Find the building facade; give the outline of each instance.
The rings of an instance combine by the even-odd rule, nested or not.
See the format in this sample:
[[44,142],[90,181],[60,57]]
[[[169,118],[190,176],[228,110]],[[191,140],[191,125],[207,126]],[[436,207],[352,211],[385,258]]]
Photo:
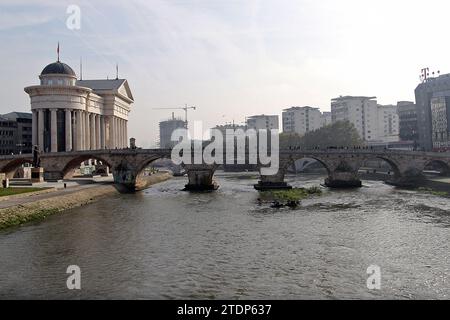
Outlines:
[[336,98],[332,100],[331,104],[332,122],[347,120],[354,125],[358,133],[363,140],[369,144],[394,142],[399,141],[399,119],[396,105],[378,105],[375,97],[349,96]]
[[377,105],[378,123],[378,140],[381,142],[399,142],[399,118],[397,110],[397,105]]
[[332,123],[332,113],[330,112],[323,112],[321,118],[322,122],[322,126],[324,126],[331,125]]
[[417,143],[418,139],[418,126],[417,117],[416,106],[414,102],[406,101],[399,101],[397,104],[397,109],[399,120],[399,137],[401,141],[409,141],[413,143],[413,144]]
[[416,105],[417,121],[418,125],[419,145],[421,149],[428,151],[433,150],[432,120],[431,103],[434,98],[445,97],[450,97],[450,74],[445,74],[438,77],[430,78],[426,79],[423,83],[419,84],[415,90]]
[[128,132],[127,128],[130,105],[134,102],[128,82],[124,79],[104,80],[77,80],[76,73],[66,64],[58,61],[45,67],[40,76],[40,85],[25,87],[25,92],[29,94],[31,100],[32,122],[32,143],[39,146],[40,150],[47,152],[65,152],[87,150],[125,148],[128,144]]
[[341,121],[348,121],[353,124],[361,138],[366,142],[375,141],[378,139],[378,111],[376,97],[350,96],[342,96],[331,100],[331,104],[332,122]]
[[293,107],[283,110],[282,117],[282,127],[283,133],[296,133],[302,136],[312,131],[319,129],[323,126],[324,120],[320,111],[319,108],[315,108],[307,106],[303,107]]
[[262,129],[273,130],[279,130],[279,119],[278,115],[255,115],[257,116],[252,116],[247,118],[246,124],[248,129],[253,129],[258,130]]
[[160,135],[159,146],[161,148],[172,148],[175,146],[176,142],[171,140],[172,133],[177,129],[181,129],[186,127],[186,122],[180,119],[176,118],[175,118],[174,114],[172,114],[172,118],[168,120],[159,122],[159,137]]
[[8,138],[12,135],[13,138],[11,147],[8,147],[4,154],[28,154],[32,153],[32,113],[14,112],[9,113],[1,116],[3,118],[2,122],[5,124],[9,122],[9,126],[4,129],[8,132],[5,141],[9,141]]
[[432,142],[433,150],[442,151],[450,151],[450,97],[442,96],[440,97],[435,97],[431,99],[431,110],[432,132]]
[[10,155],[14,153],[15,147],[15,135],[17,131],[17,122],[0,116],[0,155]]

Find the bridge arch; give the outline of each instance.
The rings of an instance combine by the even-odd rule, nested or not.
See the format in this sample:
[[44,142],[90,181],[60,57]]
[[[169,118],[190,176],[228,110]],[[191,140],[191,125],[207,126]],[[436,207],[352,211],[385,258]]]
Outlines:
[[14,176],[16,172],[22,165],[27,164],[32,164],[32,159],[22,158],[16,158],[18,159],[13,159],[1,168],[0,171],[1,172],[6,174],[6,178],[10,179],[14,178]]
[[[357,171],[359,172],[360,169],[364,167],[364,166],[368,161],[375,160],[381,160],[385,163],[389,165],[390,169],[388,173],[392,171],[394,178],[397,178],[401,176],[401,172],[398,164],[393,160],[386,156],[376,155],[372,155],[374,156],[368,156],[363,158],[363,159],[358,165]],[[377,169],[373,169],[376,171],[373,173],[377,173]],[[380,171],[379,169],[378,172]]]
[[423,167],[422,171],[433,170],[439,170],[439,174],[447,176],[450,175],[450,167],[449,163],[443,160],[439,159],[431,159],[427,161],[426,161]]
[[74,172],[81,164],[82,163],[89,160],[95,160],[99,161],[104,165],[109,166],[107,167],[112,168],[112,166],[105,158],[91,154],[88,154],[84,155],[80,155],[76,157],[69,160],[64,166],[62,171],[63,179],[68,179],[72,178]]
[[170,160],[170,156],[166,155],[160,155],[156,156],[151,156],[138,163],[136,170],[137,174],[137,176],[139,176],[144,173],[145,169],[152,163],[158,160],[162,159],[166,159]]
[[331,171],[331,165],[321,158],[317,156],[304,154],[306,155],[293,156],[288,159],[283,166],[283,172],[286,173],[288,169],[292,166],[296,167],[295,166],[295,163],[299,160],[315,160],[321,164],[326,170],[328,175],[330,175]]

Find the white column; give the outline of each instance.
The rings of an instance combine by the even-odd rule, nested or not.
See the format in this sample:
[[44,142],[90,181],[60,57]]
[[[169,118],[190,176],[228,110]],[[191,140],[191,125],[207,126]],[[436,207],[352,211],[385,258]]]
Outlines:
[[119,125],[119,131],[120,143],[120,147],[122,148],[124,147],[123,142],[123,123],[121,118],[118,119]]
[[105,121],[105,116],[102,115],[100,118],[100,145],[101,149],[105,149],[106,143],[106,138]]
[[51,129],[50,127],[51,133],[51,152],[57,152],[58,150],[57,125],[57,109],[51,109]]
[[84,111],[80,111],[82,110],[78,111],[80,112],[80,150],[85,150],[85,118]]
[[122,135],[123,147],[125,148],[127,147],[126,138],[126,128],[125,121],[126,120],[122,119]]
[[82,149],[82,118],[80,109],[75,111],[76,119],[76,127],[75,125],[76,130],[75,149],[77,151],[83,150]]
[[66,152],[68,152],[72,151],[72,119],[71,110],[69,109],[65,109],[65,138],[66,148]]
[[118,144],[119,144],[119,140],[118,137],[119,139],[117,132],[117,118],[115,117],[113,117],[114,121],[114,149],[117,148]]
[[109,126],[109,147],[110,149],[114,149],[115,147],[115,117],[113,116],[110,117]]
[[127,127],[128,121],[129,120],[124,120],[125,132],[125,143],[126,147],[129,147],[128,130],[127,132],[128,129]]
[[96,136],[96,145],[97,149],[101,149],[101,145],[100,141],[101,137],[100,126],[100,117],[101,117],[98,113],[95,118]]
[[45,115],[44,109],[39,109],[38,112],[38,142],[39,148],[41,151],[45,151],[44,148],[44,113]]
[[91,146],[90,145],[90,114],[89,112],[85,112],[85,150],[90,150]]
[[122,137],[123,139],[122,132],[122,122],[120,118],[117,119],[118,123],[118,129],[119,141],[118,145],[121,149],[123,146],[123,142]]
[[34,110],[32,112],[32,143],[33,147],[38,144],[38,122],[37,112],[38,111]]
[[114,143],[113,147],[114,149],[117,148],[118,140],[120,139],[117,139],[117,118],[115,117],[113,117],[114,126],[113,127]]
[[97,149],[96,144],[96,126],[95,119],[96,115],[92,113],[90,115],[90,144],[91,150],[95,150]]

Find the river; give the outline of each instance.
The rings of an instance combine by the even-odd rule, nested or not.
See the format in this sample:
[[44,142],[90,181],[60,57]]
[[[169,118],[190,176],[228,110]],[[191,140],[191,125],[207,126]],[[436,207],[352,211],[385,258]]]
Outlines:
[[[217,192],[199,194],[180,191],[186,182],[186,178],[175,178],[139,193],[118,195],[53,216],[43,221],[0,232],[0,298],[93,299],[104,298],[147,299],[346,299],[368,298],[373,299],[448,299],[450,294],[450,199],[424,193],[396,189],[381,182],[364,181],[364,187],[356,190],[324,190],[324,194],[303,201],[298,209],[272,209],[268,204],[258,205],[258,193],[253,189],[254,179],[242,179],[242,174],[217,173],[216,178],[221,187]],[[78,265],[81,270],[81,290],[68,290],[66,285],[68,265]],[[367,289],[367,267],[377,265],[381,270],[381,290]],[[290,176],[287,180],[295,186],[314,186],[323,182],[323,177],[313,176],[308,177]]]

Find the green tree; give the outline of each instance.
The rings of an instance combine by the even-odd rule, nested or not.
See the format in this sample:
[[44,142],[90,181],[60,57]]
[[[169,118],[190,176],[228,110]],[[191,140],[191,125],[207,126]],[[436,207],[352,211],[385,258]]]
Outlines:
[[322,149],[330,147],[346,147],[363,146],[364,144],[353,124],[348,121],[338,121],[314,131],[308,133],[302,137],[296,133],[284,133],[280,135],[280,148],[289,148],[289,146],[295,146],[307,149],[316,148],[320,148]]

